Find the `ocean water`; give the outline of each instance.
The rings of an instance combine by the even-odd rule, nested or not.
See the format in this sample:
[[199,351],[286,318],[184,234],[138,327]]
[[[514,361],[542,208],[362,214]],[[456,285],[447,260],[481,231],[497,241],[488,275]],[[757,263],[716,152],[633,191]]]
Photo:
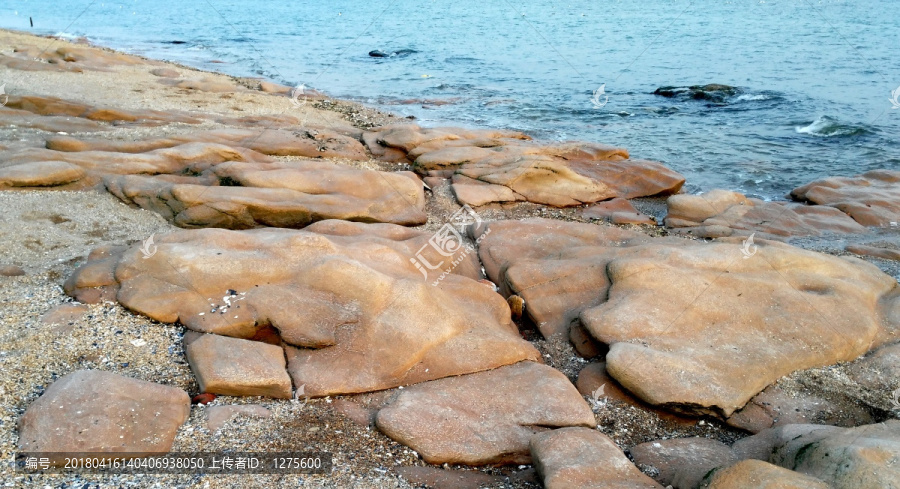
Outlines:
[[[876,168],[900,169],[900,109],[893,109],[892,90],[900,97],[900,12],[896,0],[753,0],[529,1],[419,0],[296,2],[225,0],[86,1],[82,0],[5,0],[0,7],[0,26],[43,34],[82,35],[103,46],[242,76],[260,76],[291,85],[299,84],[403,114],[416,116],[422,126],[452,125],[516,129],[543,140],[577,139],[625,146],[634,157],[659,160],[686,175],[690,193],[725,187],[762,198],[781,199],[791,188],[826,175],[852,175]],[[700,85],[710,83],[732,85],[739,91],[720,100],[699,100],[687,97],[667,98],[652,94],[658,87]],[[393,53],[402,49],[415,50],[409,54],[378,58],[368,56],[371,50]]]

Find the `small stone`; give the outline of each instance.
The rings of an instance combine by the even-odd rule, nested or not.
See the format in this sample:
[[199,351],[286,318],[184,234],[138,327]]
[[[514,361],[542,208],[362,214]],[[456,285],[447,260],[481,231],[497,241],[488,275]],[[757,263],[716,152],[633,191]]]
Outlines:
[[187,344],[187,358],[203,392],[225,395],[244,396],[266,396],[285,399],[291,398],[292,391],[291,380],[286,370],[286,361],[281,347],[265,343],[209,334]]

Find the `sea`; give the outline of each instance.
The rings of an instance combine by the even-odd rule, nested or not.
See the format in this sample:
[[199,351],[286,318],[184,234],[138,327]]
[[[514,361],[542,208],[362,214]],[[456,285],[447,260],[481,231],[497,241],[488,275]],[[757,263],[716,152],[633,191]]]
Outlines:
[[[288,85],[307,87],[414,118],[423,126],[449,125],[520,130],[541,141],[582,140],[626,147],[633,157],[660,161],[687,176],[686,192],[697,193],[721,187],[764,199],[781,200],[792,188],[824,176],[849,176],[879,168],[900,170],[900,4],[895,0],[642,0],[638,1],[490,0],[338,0],[318,1],[206,0],[100,1],[78,0],[4,0],[0,6],[0,27],[73,38],[84,36],[94,43],[128,52],[239,76],[260,77]],[[715,97],[692,97],[688,91],[671,98],[653,94],[661,87],[687,87],[719,83],[736,89]]]

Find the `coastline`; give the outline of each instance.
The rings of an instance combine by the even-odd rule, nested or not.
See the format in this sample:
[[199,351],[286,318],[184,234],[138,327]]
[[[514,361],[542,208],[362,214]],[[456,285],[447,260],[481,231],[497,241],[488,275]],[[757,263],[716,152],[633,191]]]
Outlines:
[[[184,358],[184,326],[161,323],[131,312],[118,303],[91,304],[72,311],[57,308],[73,302],[60,287],[95,247],[133,245],[156,233],[163,234],[179,229],[157,213],[127,205],[106,192],[63,190],[8,191],[0,193],[2,232],[0,236],[0,255],[25,269],[25,276],[5,278],[0,301],[5,310],[0,343],[3,370],[10,373],[0,382],[0,404],[3,408],[0,442],[2,460],[10,461],[16,452],[16,418],[56,379],[79,368],[96,368],[198,392],[198,386]],[[105,126],[100,139],[128,142],[177,137],[184,132],[222,129],[234,120],[251,116],[261,128],[273,127],[285,115],[307,121],[307,125],[347,136],[389,122],[412,122],[359,104],[322,97],[295,106],[288,95],[261,92],[256,81],[171,63],[140,58],[140,62],[127,61],[106,71],[58,72],[2,69],[7,94],[55,97],[98,107],[110,107],[135,112],[152,110],[201,119],[199,123],[142,123]],[[392,391],[322,398],[303,403],[293,400],[221,396],[214,405],[261,404],[271,412],[267,418],[237,417],[218,433],[207,428],[206,407],[195,406],[175,439],[174,451],[209,451],[235,448],[263,451],[294,448],[297,443],[334,452],[336,472],[329,476],[238,477],[170,476],[86,476],[76,481],[57,476],[34,476],[27,484],[85,483],[167,485],[174,487],[268,487],[273,483],[308,484],[312,487],[420,487],[408,479],[438,477],[429,471],[442,470],[425,463],[418,454],[378,432],[367,417]],[[611,428],[608,434],[624,449],[659,438],[698,436],[731,443],[747,434],[715,419],[704,418],[703,424],[691,424],[617,401],[605,406],[597,419]],[[852,413],[869,394],[844,381],[850,363],[799,371],[779,383],[785,391],[817,394]],[[546,217],[565,222],[597,222],[582,215],[580,206],[552,209],[529,201],[485,205],[477,210],[486,221]],[[533,468],[516,466],[475,468],[455,466],[452,476],[480,478],[500,487],[539,487]],[[528,338],[550,364],[574,381],[584,361],[574,356],[567,339],[544,340],[532,329]],[[428,220],[413,229],[437,231],[458,206],[448,183],[434,188],[424,208]],[[0,125],[1,150],[41,148],[48,131]],[[328,160],[357,170],[410,171],[411,164],[391,164],[371,158],[354,159],[337,156]],[[15,45],[40,44],[48,38],[0,30],[0,51],[7,52]],[[637,210],[661,221],[666,209],[662,196],[632,199]],[[167,78],[149,74],[150,69],[172,69],[201,89],[162,83]],[[842,255],[845,242],[828,247],[831,236],[808,242],[807,247]],[[668,236],[666,228],[628,226],[650,237]],[[25,477],[3,466],[2,479],[21,484]],[[58,39],[52,47],[81,48],[85,46]],[[881,268],[898,275],[896,262],[887,261]],[[91,47],[115,57],[120,53],[105,48]],[[428,467],[417,475],[403,467]],[[290,162],[301,158],[280,155],[276,160]],[[146,341],[145,346],[134,346],[135,338]]]

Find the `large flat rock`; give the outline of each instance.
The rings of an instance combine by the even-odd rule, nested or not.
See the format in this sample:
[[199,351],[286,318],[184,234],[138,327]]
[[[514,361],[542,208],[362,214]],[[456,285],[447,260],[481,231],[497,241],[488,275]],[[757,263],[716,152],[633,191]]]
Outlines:
[[186,356],[197,379],[201,392],[235,396],[264,396],[287,399],[292,397],[291,379],[286,370],[286,362],[283,349],[279,346],[265,343],[217,335],[204,335],[186,345]]
[[19,422],[19,449],[24,452],[119,452],[166,453],[171,449],[177,429],[186,421],[190,411],[190,398],[183,390],[95,370],[81,370],[65,376],[53,383],[40,398],[30,405]]
[[[83,302],[113,298],[132,310],[163,322],[178,322],[195,331],[248,339],[276,334],[287,343],[288,369],[296,387],[304,386],[306,395],[320,396],[372,391],[489,369],[539,357],[538,351],[520,337],[504,298],[475,281],[481,274],[474,254],[461,247],[448,258],[429,245],[432,234],[389,224],[364,224],[335,220],[319,222],[303,230],[269,228],[240,231],[212,229],[182,231],[156,237],[153,254],[148,259],[140,246],[98,254],[66,281],[65,290]],[[431,263],[457,261],[454,271],[440,280],[441,269],[430,271],[426,278],[411,260],[419,253]]]
[[576,426],[593,427],[596,423],[590,408],[575,388],[562,373],[548,366],[531,362],[520,363],[484,372],[423,383],[404,389],[397,399],[378,413],[376,420],[379,429],[393,439],[414,449],[429,463],[459,463],[473,465],[514,463],[530,463],[529,441],[533,435],[558,427]]
[[654,238],[610,227],[532,219],[489,223],[472,229],[473,237],[488,232],[478,251],[490,279],[499,285],[503,294],[517,294],[525,298],[526,313],[546,336],[566,331],[578,319],[596,340],[611,346],[606,358],[608,373],[627,389],[650,404],[694,414],[713,414],[727,417],[771,383],[793,371],[851,360],[897,336],[898,282],[862,260],[816,253],[773,241],[760,241],[749,250],[736,238],[707,243],[676,238]]

